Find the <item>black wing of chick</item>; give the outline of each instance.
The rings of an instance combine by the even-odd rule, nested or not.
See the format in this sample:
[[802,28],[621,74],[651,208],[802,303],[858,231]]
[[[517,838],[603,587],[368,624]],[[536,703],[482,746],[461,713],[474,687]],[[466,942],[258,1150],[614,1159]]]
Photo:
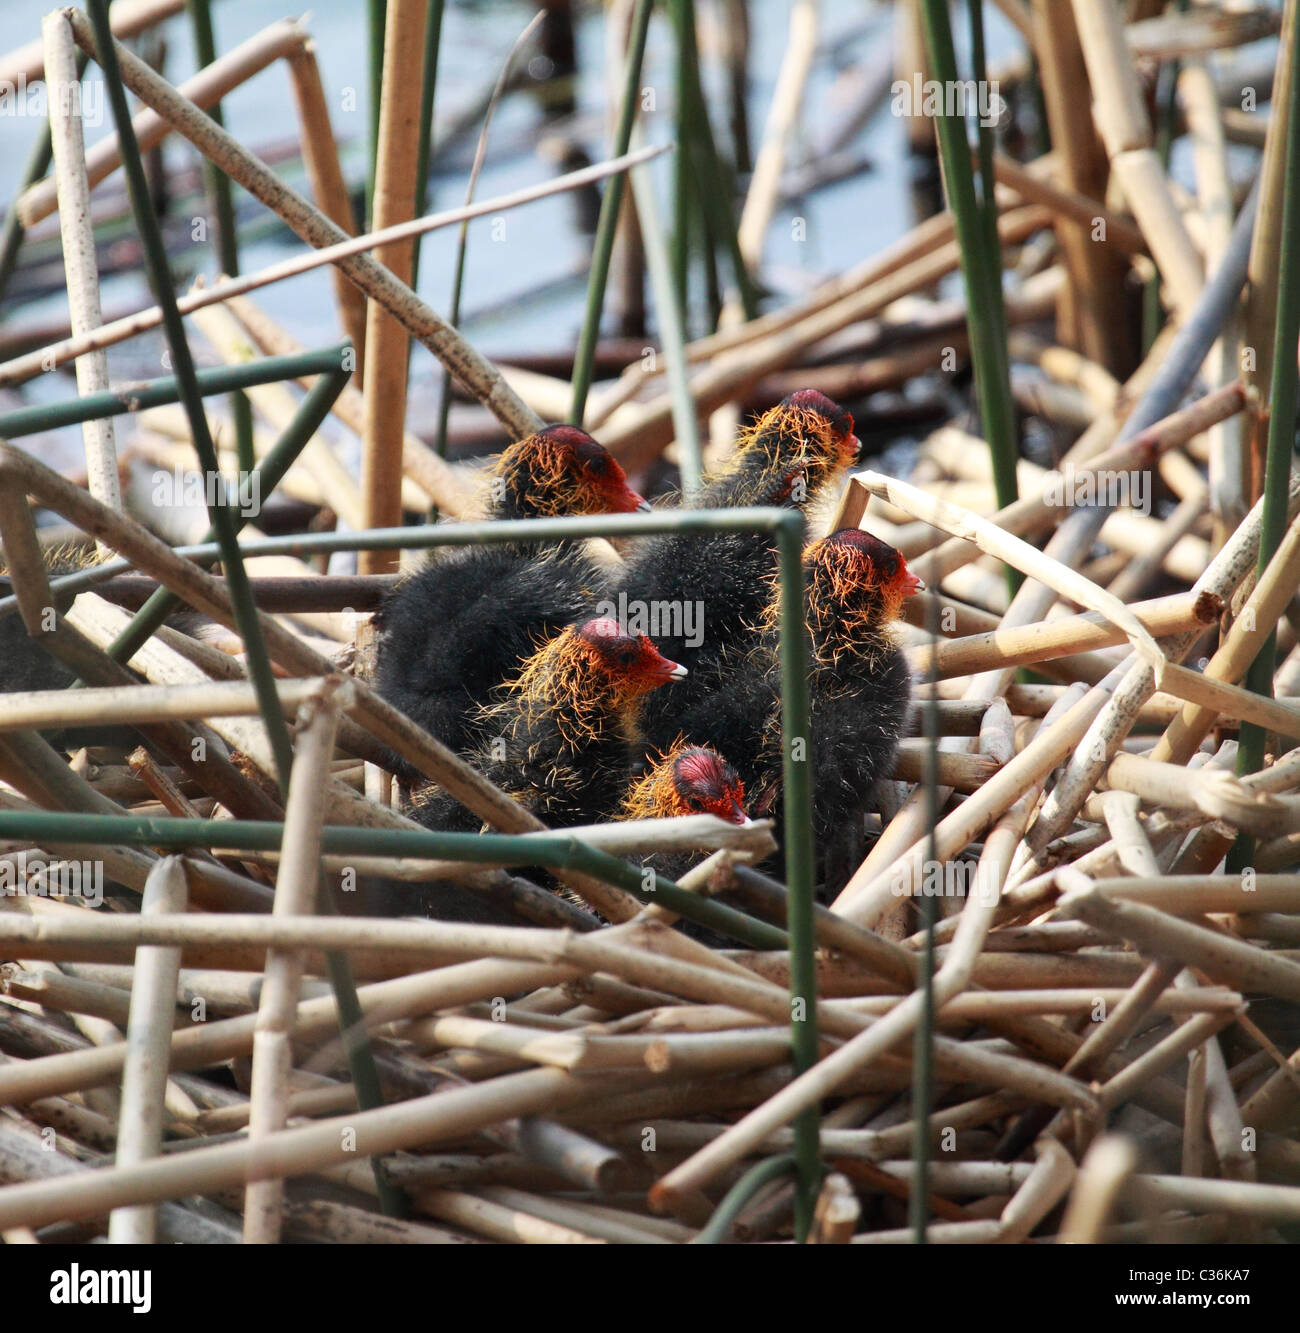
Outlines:
[[[809,666],[810,734],[806,754],[814,772],[814,832],[819,848],[868,809],[873,782],[889,774],[907,715],[911,685],[906,660],[889,632],[904,599],[920,586],[896,550],[853,528],[811,545],[805,553],[812,655]],[[762,634],[748,652],[731,651],[710,669],[701,672],[703,692],[679,717],[680,726],[693,740],[714,745],[728,756],[747,786],[751,814],[775,818],[778,842],[783,835],[783,765],[781,699],[774,589]]]
[[508,544],[449,550],[436,556],[424,569],[402,583],[381,611],[376,680],[380,694],[431,734],[456,751],[469,751],[481,738],[475,719],[478,705],[535,650],[576,618],[607,586],[608,573],[577,545]]
[[911,673],[902,651],[892,646],[882,653],[873,671],[844,678],[817,680],[817,695],[812,707],[812,748],[816,770],[814,825],[816,837],[822,841],[847,821],[865,812],[872,784],[890,775],[907,715],[911,696]]

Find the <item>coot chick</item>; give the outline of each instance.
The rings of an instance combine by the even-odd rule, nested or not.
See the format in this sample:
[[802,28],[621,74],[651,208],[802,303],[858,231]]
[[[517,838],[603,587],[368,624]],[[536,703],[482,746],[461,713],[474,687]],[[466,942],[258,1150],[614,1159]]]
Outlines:
[[[890,771],[910,700],[910,672],[891,631],[906,598],[922,588],[897,549],[853,527],[810,544],[804,555],[811,654],[809,669],[811,759],[814,765],[814,834],[820,843],[841,824],[866,811],[872,783]],[[715,746],[731,760],[750,794],[752,814],[777,817],[776,834],[780,838],[782,772],[780,686],[777,625],[778,593],[773,581],[757,642],[731,651],[700,674],[700,699],[678,717],[683,732]]]
[[[448,747],[465,753],[480,738],[474,720],[477,708],[538,646],[581,615],[606,586],[607,575],[578,542],[536,541],[443,549],[395,589],[377,614],[376,682],[379,693]],[[588,434],[572,426],[556,425],[523,439],[504,450],[493,471],[489,518],[507,519],[629,512],[649,509],[647,502],[629,487],[622,467]],[[398,759],[398,774],[411,782],[419,776],[413,768]]]
[[[664,684],[684,678],[686,669],[666,658],[646,636],[624,634],[613,619],[597,618],[566,628],[528,659],[516,675],[499,688],[493,701],[478,711],[474,724],[482,739],[469,756],[487,777],[551,826],[574,826],[610,817],[617,811],[641,751],[638,717],[644,697]],[[427,828],[477,830],[480,821],[445,792],[435,791],[418,798],[411,816]]]
[[679,738],[657,761],[652,769],[629,787],[622,804],[622,818],[627,819],[665,818],[695,814],[710,814],[742,827],[750,821],[745,810],[745,786],[735,769],[717,750]]
[[[650,633],[667,654],[693,671],[704,669],[753,638],[777,563],[772,534],[733,531],[697,535],[669,534],[640,543],[630,560],[614,596],[597,610],[618,615],[626,628]],[[858,454],[851,415],[816,390],[800,390],[763,415],[742,436],[724,469],[706,479],[698,501],[702,508],[728,508],[759,506],[804,507],[829,495]],[[681,729],[680,712],[703,697],[694,677],[671,699],[650,700],[643,723],[649,743],[667,748]]]

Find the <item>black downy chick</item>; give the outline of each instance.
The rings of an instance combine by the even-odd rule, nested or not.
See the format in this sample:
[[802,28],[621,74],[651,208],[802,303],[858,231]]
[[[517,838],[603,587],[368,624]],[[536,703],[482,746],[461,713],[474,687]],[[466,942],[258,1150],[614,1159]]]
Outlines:
[[[751,823],[745,807],[745,786],[734,768],[716,749],[679,738],[666,752],[657,758],[650,770],[633,782],[626,791],[620,813],[622,820],[654,819],[707,814],[742,827]],[[698,853],[660,853],[640,858],[642,864],[673,880],[700,858]]]
[[[41,645],[40,640],[29,635],[21,613],[16,609],[0,618],[0,693],[10,693],[58,690],[70,687],[77,677],[70,667]],[[130,749],[140,742],[139,733],[127,726],[97,726],[87,722],[41,732],[47,741],[58,748],[72,750],[85,746]],[[47,573],[52,580],[93,565],[98,558],[93,547],[80,550],[62,547],[47,554],[45,561]],[[53,610],[61,620],[71,608],[76,594],[55,594]],[[15,593],[11,578],[0,574],[0,597],[8,598]]]
[[[890,628],[899,618],[903,601],[923,587],[897,550],[863,531],[851,527],[809,545],[804,554],[811,656],[809,667],[811,758],[814,765],[814,833],[819,844],[867,808],[872,783],[890,772],[910,701],[910,672]],[[713,745],[730,758],[750,794],[750,810],[756,815],[778,819],[774,832],[780,839],[782,769],[780,690],[777,625],[778,591],[773,581],[759,641],[747,648],[735,650],[703,672],[702,698],[678,717],[685,734]]]
[[[540,644],[577,618],[606,585],[607,575],[579,543],[550,541],[498,544],[441,550],[417,573],[400,583],[377,614],[376,684],[381,695],[448,747],[465,753],[480,739],[474,720],[477,708]],[[558,425],[521,440],[504,450],[494,470],[489,517],[500,520],[648,510],[648,503],[629,488],[623,469],[594,439],[575,427]],[[419,775],[399,760],[398,774],[411,781]]]
[[[648,639],[623,635],[612,620],[594,620],[564,630],[526,661],[516,676],[497,689],[495,701],[479,710],[478,723],[487,738],[468,756],[487,777],[548,824],[559,827],[588,823],[613,815],[624,793],[639,749],[636,715],[646,693],[683,676],[685,670],[662,656]],[[445,880],[416,882],[367,877],[361,888],[360,910],[381,914],[426,916],[444,920],[510,925],[511,916],[473,890]],[[427,829],[444,832],[477,832],[481,821],[444,790],[432,787],[418,793],[408,815]],[[550,883],[545,871],[533,871],[533,877]]]
[[[479,710],[475,724],[483,739],[469,757],[486,776],[550,826],[573,826],[610,817],[617,811],[640,753],[638,717],[644,698],[663,684],[684,678],[686,669],[663,656],[646,636],[625,635],[612,619],[598,618],[565,629],[526,661],[517,675],[500,687],[493,702]],[[446,793],[439,791],[416,803],[410,815],[426,827],[450,831],[478,829],[480,821]]]
[[[694,676],[753,636],[776,566],[775,546],[770,533],[720,532],[697,535],[669,534],[640,543],[629,561],[615,597],[597,609],[617,616],[628,630],[648,632],[669,656],[687,666],[693,676],[673,697],[648,700],[642,723],[649,743],[661,749],[668,747],[681,730],[680,714],[704,696]],[[706,479],[699,498],[701,508],[732,508],[758,506],[799,507],[830,495],[858,453],[851,415],[816,390],[801,390],[767,412],[743,434],[724,469]]]
[[[685,669],[665,658],[647,638],[623,635],[613,620],[594,620],[570,626],[527,659],[517,675],[496,690],[496,700],[480,709],[476,719],[487,738],[468,756],[487,777],[544,821],[559,827],[592,822],[614,814],[640,750],[635,718],[645,694],[685,675]],[[438,920],[511,924],[512,917],[483,896],[448,880],[408,881],[365,876],[358,909],[368,913],[434,917]],[[408,815],[425,827],[442,833],[473,833],[480,829],[479,818],[443,789],[431,786],[418,793]],[[548,873],[534,871],[533,876],[547,883]]]

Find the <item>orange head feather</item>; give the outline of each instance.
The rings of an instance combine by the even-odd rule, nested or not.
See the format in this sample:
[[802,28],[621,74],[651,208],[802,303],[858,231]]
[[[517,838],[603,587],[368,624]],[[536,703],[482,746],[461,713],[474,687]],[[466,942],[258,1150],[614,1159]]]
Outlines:
[[606,449],[585,432],[571,425],[552,425],[513,444],[501,453],[493,470],[495,506],[501,517],[543,517],[644,511],[649,509],[647,502],[629,486],[624,470]]
[[687,670],[663,656],[647,636],[625,634],[613,618],[598,618],[567,627],[524,662],[518,674],[501,688],[497,700],[479,713],[482,726],[527,727],[547,714],[567,743],[577,747],[613,725],[632,735],[641,696],[668,682],[684,678]]
[[853,431],[853,419],[847,412],[818,391],[805,389],[790,395],[742,431],[722,473],[722,478],[753,478],[739,498],[743,504],[780,504],[787,501],[799,486],[803,497],[811,498],[836,479],[857,457],[859,442]]
[[[903,556],[896,549],[859,528],[844,528],[807,546],[803,558],[806,575],[808,621],[816,664],[832,666],[844,651],[871,656],[875,650],[892,642],[888,628],[899,619],[904,601],[925,587],[909,569]],[[773,595],[766,606],[764,624],[769,628],[775,627],[780,597],[774,580]]]
[[669,817],[681,815],[707,813],[738,825],[749,823],[745,808],[745,788],[735,769],[712,747],[692,745],[680,736],[649,772],[630,788],[623,807],[623,817],[628,819]]

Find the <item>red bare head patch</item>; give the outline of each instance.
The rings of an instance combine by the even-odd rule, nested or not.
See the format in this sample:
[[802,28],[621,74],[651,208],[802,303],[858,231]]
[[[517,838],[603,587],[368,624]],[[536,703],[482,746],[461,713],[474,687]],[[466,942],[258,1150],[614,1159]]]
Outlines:
[[573,631],[577,641],[584,645],[603,673],[613,680],[623,683],[635,692],[647,691],[670,681],[684,678],[687,673],[685,668],[663,656],[648,636],[627,634],[612,617],[598,617],[587,621]]
[[744,809],[745,787],[734,768],[716,751],[708,747],[693,746],[681,750],[672,762],[673,785],[684,812],[709,813],[734,824],[745,824],[748,818]]

